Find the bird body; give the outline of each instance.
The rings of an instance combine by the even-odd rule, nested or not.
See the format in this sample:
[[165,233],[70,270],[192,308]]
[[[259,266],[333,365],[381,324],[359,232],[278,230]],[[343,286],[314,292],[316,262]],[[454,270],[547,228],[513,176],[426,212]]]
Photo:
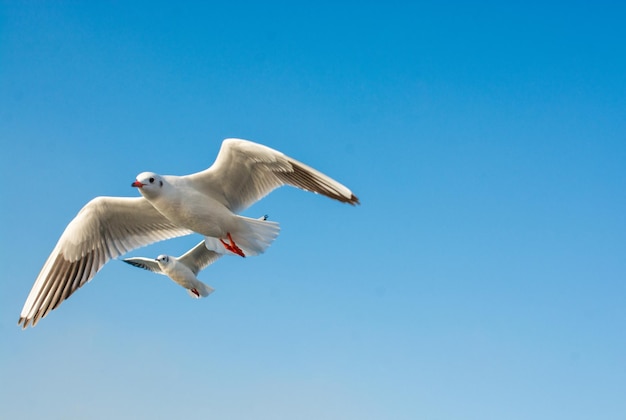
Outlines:
[[[185,288],[191,296],[197,298],[206,297],[215,290],[211,287],[198,280],[195,274],[184,264],[179,261],[176,257],[172,257],[165,255],[160,255],[157,259],[158,264],[162,272],[169,277],[175,282]],[[199,246],[206,249],[202,241]]]
[[224,239],[230,234],[229,240],[234,240],[242,250],[245,256],[257,255],[263,252],[279,234],[279,224],[275,222],[261,221],[235,214],[220,201],[196,188],[190,177],[179,177],[168,175],[163,176],[150,172],[145,172],[138,175],[133,185],[137,186],[141,194],[165,217],[177,225],[182,226],[205,236],[207,248],[219,253],[225,253],[229,250],[219,241],[220,237]]

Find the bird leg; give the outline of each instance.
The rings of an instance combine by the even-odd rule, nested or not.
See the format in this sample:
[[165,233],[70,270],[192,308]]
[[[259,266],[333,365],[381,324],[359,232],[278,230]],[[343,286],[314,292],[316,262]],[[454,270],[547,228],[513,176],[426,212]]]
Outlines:
[[230,241],[230,244],[225,242],[224,240],[220,238],[220,242],[224,245],[225,249],[226,249],[242,257],[246,257],[243,251],[237,246],[232,238],[230,233],[227,233],[228,240]]
[[199,298],[200,296],[200,294],[197,289],[193,288],[189,290],[195,295],[195,296]]

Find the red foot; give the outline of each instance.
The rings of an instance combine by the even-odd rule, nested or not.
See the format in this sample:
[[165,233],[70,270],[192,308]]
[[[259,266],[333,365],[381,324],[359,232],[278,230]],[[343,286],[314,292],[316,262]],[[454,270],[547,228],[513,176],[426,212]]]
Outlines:
[[200,296],[200,295],[197,289],[193,288],[189,290],[199,298]]
[[232,238],[230,233],[227,233],[228,240],[230,241],[230,244],[226,243],[223,239],[220,238],[221,243],[224,245],[225,249],[226,249],[242,257],[246,257],[243,251],[237,246]]

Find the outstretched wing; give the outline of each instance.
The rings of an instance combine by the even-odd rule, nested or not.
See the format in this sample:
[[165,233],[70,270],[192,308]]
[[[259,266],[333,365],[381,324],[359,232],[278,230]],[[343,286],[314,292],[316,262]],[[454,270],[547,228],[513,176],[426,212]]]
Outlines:
[[197,188],[218,199],[233,212],[239,212],[262,198],[276,188],[285,185],[289,185],[326,196],[336,200],[354,205],[359,204],[359,200],[347,187],[318,171],[269,147],[245,140],[237,139],[225,139],[216,159],[212,166],[204,171],[186,176]]
[[69,223],[43,267],[34,284],[23,307],[18,324],[25,328],[36,323],[59,305],[93,277],[106,262],[133,249],[158,241],[189,234],[194,232],[175,225],[165,218],[144,198],[97,197],[85,205],[73,220]]
[[160,267],[155,259],[153,259],[142,257],[133,257],[127,258],[121,260],[127,263],[136,267],[142,268],[149,271],[160,274],[165,275],[160,268]]
[[197,276],[200,271],[213,263],[223,255],[207,249],[204,240],[177,259],[185,265]]

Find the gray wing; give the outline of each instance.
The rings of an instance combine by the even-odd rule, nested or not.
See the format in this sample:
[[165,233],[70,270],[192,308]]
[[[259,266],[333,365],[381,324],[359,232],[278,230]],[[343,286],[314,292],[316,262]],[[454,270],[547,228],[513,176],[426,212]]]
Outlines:
[[204,240],[177,259],[184,264],[197,276],[200,271],[213,263],[223,255],[207,249]]
[[25,328],[36,323],[59,305],[93,277],[106,262],[133,249],[162,240],[194,233],[173,224],[162,215],[144,198],[97,197],[86,204],[68,225],[45,263],[32,288],[23,307],[18,324]]
[[133,258],[128,258],[121,260],[127,263],[136,267],[142,268],[146,270],[154,272],[159,274],[166,275],[166,274],[162,272],[159,265],[155,259],[153,259],[142,257],[131,257]]
[[359,204],[359,200],[347,187],[318,171],[269,147],[245,140],[237,139],[225,139],[214,163],[208,170],[187,176],[194,186],[217,199],[234,212],[239,212],[262,198],[276,188],[285,185],[289,185],[326,196],[336,200],[354,205]]

